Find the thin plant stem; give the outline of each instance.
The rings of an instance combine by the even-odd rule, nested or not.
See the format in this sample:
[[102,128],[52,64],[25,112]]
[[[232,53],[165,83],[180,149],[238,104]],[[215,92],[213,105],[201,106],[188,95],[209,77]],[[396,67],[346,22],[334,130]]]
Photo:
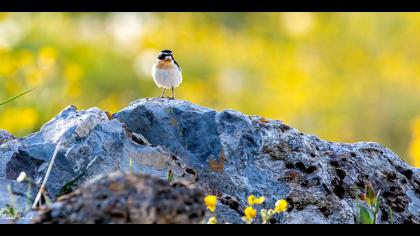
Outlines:
[[1,106],[13,101],[14,100],[22,96],[23,96],[28,93],[34,90],[34,88],[31,89],[26,91],[7,100],[3,102],[0,103],[0,107]]
[[7,186],[10,202],[10,206],[11,210],[10,214],[14,217],[16,217],[17,213],[17,207],[16,198],[14,194],[13,193],[12,186],[10,184]]
[[59,150],[61,143],[59,142],[56,147],[53,155],[48,168],[42,184],[38,193],[32,206],[33,209],[35,209],[40,200],[42,195],[43,195],[45,188],[47,182],[53,166]]
[[391,207],[389,207],[390,215],[390,224],[394,224],[393,211]]
[[32,184],[31,182],[28,182],[27,193],[27,211],[30,210],[31,206],[31,202],[30,197],[31,199]]

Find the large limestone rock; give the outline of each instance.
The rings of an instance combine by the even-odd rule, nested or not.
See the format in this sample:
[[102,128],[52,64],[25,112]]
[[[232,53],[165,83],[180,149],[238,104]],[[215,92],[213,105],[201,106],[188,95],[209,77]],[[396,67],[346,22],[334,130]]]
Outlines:
[[390,219],[390,209],[392,209],[395,223],[420,223],[420,181],[419,170],[409,166],[390,150],[376,143],[363,143],[347,144],[324,141],[313,135],[306,135],[280,121],[268,120],[262,117],[245,115],[237,111],[230,110],[219,112],[184,101],[161,99],[143,99],[132,103],[129,107],[114,115],[133,132],[140,133],[154,145],[159,145],[176,154],[197,173],[200,185],[206,186],[209,192],[229,196],[228,206],[240,214],[246,203],[246,197],[252,194],[268,197],[267,207],[272,207],[277,199],[286,198],[290,203],[289,213],[281,221],[285,223],[354,223],[356,204],[356,192],[363,192],[365,183],[371,181],[376,191],[382,190],[380,222],[387,223]]
[[[381,190],[380,200],[382,204],[379,216],[379,223],[389,223],[392,208],[394,223],[420,223],[420,171],[409,166],[390,150],[376,143],[359,143],[349,144],[324,141],[312,135],[307,135],[278,121],[252,116],[229,110],[220,112],[184,101],[164,99],[144,99],[134,102],[110,119],[110,116],[96,108],[80,112],[74,107],[67,108],[35,134],[9,141],[0,146],[0,208],[9,202],[6,185],[11,184],[14,193],[18,199],[19,207],[23,210],[26,200],[26,184],[14,181],[22,169],[38,182],[44,177],[49,161],[55,149],[59,148],[57,159],[47,186],[48,192],[52,198],[74,191],[85,182],[99,175],[119,170],[129,171],[130,160],[134,160],[132,169],[136,173],[146,174],[166,179],[169,170],[173,171],[175,180],[200,187],[210,194],[218,195],[221,199],[216,214],[221,222],[240,223],[248,194],[263,195],[268,199],[263,207],[272,207],[277,199],[285,198],[291,203],[287,214],[274,220],[283,223],[354,223],[356,212],[356,194],[364,191],[364,183],[371,182],[377,191]],[[32,199],[38,189],[34,188]]]
[[191,189],[180,183],[170,184],[166,181],[153,177],[130,174],[125,174],[121,172],[115,172],[110,174],[102,176],[92,181],[70,194],[60,198],[51,207],[41,210],[39,214],[33,219],[33,223],[64,224],[93,224],[97,223],[106,224],[125,224],[129,223],[134,224],[192,224],[201,223],[205,214],[205,208],[201,202],[204,197],[203,193],[195,188]]
[[[101,174],[109,173],[118,170],[132,171],[136,173],[148,174],[167,179],[168,169],[173,172],[175,178],[188,180],[196,178],[187,172],[180,162],[171,154],[158,147],[152,147],[141,135],[129,132],[120,121],[110,119],[106,113],[95,108],[84,111],[78,111],[75,107],[71,106],[64,110],[52,120],[43,126],[40,131],[24,138],[15,139],[0,146],[0,209],[12,204],[12,198],[16,199],[16,207],[20,210],[27,208],[27,183],[19,183],[15,180],[23,170],[35,183],[29,201],[33,202],[40,185],[46,173],[49,163],[56,148],[58,149],[58,154],[46,186],[49,197],[54,199],[58,196],[72,192],[83,183]],[[13,190],[13,196],[7,191],[10,185]]]

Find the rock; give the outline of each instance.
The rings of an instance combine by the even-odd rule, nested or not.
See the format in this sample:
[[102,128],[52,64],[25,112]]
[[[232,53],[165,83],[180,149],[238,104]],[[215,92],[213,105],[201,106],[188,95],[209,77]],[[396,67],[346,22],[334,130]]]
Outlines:
[[[252,194],[266,197],[266,201],[261,207],[272,208],[277,200],[284,198],[290,203],[287,213],[272,220],[273,223],[354,223],[357,212],[357,194],[364,193],[366,183],[371,183],[376,191],[381,191],[380,198],[381,204],[378,223],[389,223],[392,208],[394,223],[420,223],[420,170],[409,166],[390,150],[376,143],[364,142],[349,144],[324,141],[315,136],[304,134],[280,121],[245,115],[237,111],[228,110],[220,112],[184,101],[164,99],[140,99],[114,115],[112,119],[97,108],[79,111],[74,107],[69,107],[52,120],[42,127],[40,131],[27,137],[15,139],[0,146],[0,208],[10,201],[6,186],[10,184],[16,197],[19,209],[25,208],[26,184],[16,183],[15,179],[22,170],[39,183],[44,176],[54,150],[58,147],[58,157],[47,185],[48,194],[53,198],[72,192],[85,182],[100,175],[118,170],[128,171],[130,160],[134,160],[132,168],[134,172],[166,179],[169,170],[173,171],[175,180],[204,189],[205,193],[219,196],[217,215],[221,223],[240,223],[243,211],[247,206],[247,197]],[[32,199],[39,186],[32,193]],[[206,219],[212,215],[207,212]]]
[[108,223],[119,224],[126,223],[141,224],[193,224],[200,223],[203,219],[206,209],[201,202],[204,197],[202,192],[195,188],[191,189],[182,184],[176,183],[170,184],[166,181],[153,177],[130,174],[125,174],[121,172],[115,172],[98,178],[86,184],[73,193],[60,198],[52,206],[47,209],[41,210],[39,214],[33,219],[33,223],[76,224]]
[[[387,224],[390,220],[390,208],[393,212],[394,223],[420,223],[420,179],[419,170],[409,166],[390,150],[376,143],[362,142],[353,144],[337,143],[324,141],[313,135],[306,135],[278,121],[270,120],[256,116],[248,116],[236,111],[227,110],[220,112],[184,101],[163,99],[143,99],[132,103],[113,117],[125,124],[130,131],[142,134],[151,144],[164,147],[176,155],[197,174],[199,183],[210,193],[235,197],[239,202],[239,206],[233,207],[238,215],[246,206],[247,198],[250,194],[267,196],[265,207],[270,209],[278,199],[285,198],[290,202],[289,212],[280,221],[284,223],[354,223],[356,212],[356,194],[364,191],[365,183],[371,182],[376,190],[382,193],[380,197],[382,204],[378,222]],[[225,209],[220,215],[225,216]]]
[[12,140],[16,138],[11,134],[5,130],[0,129],[0,145],[7,142]]
[[[148,174],[166,179],[169,169],[173,172],[175,178],[193,181],[195,177],[185,171],[182,163],[178,162],[175,156],[158,147],[149,146],[146,140],[141,140],[142,136],[131,133],[118,120],[110,120],[105,113],[96,108],[89,109],[85,111],[78,111],[75,107],[71,106],[64,110],[52,120],[43,126],[40,131],[24,138],[19,138],[8,142],[0,147],[0,209],[4,207],[11,202],[7,186],[12,185],[13,194],[16,199],[16,207],[20,210],[25,209],[27,204],[27,183],[19,183],[15,181],[22,170],[38,184],[34,187],[29,200],[32,202],[44,177],[50,161],[55,149],[58,148],[58,154],[46,186],[47,193],[53,200],[58,196],[72,192],[84,182],[101,174],[108,173],[119,170],[131,170],[136,173]],[[130,160],[132,160],[132,165],[130,168]]]

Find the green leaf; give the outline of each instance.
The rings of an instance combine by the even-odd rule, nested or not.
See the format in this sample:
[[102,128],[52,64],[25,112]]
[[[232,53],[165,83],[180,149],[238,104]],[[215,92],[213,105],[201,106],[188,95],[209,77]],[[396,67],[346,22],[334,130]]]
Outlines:
[[376,196],[375,192],[371,183],[368,183],[366,187],[367,187],[366,192],[367,190],[366,197],[366,202],[371,206],[375,206],[376,204]]
[[8,204],[6,204],[6,206],[3,210],[2,208],[1,214],[5,215],[9,217],[16,218],[17,214],[18,214],[15,208],[11,206]]
[[359,211],[358,224],[373,224],[373,218],[369,209],[366,207],[362,205],[359,206]]
[[174,178],[174,174],[172,170],[168,170],[167,178],[168,182],[172,182]]
[[129,163],[129,167],[130,173],[133,173],[133,160],[134,159],[130,158]]
[[373,219],[373,223],[376,224],[378,214],[380,210],[380,204],[381,206],[380,201],[378,198],[375,199],[376,203],[375,208],[373,213],[374,215]]
[[380,206],[381,204],[379,199],[375,199],[376,203],[375,208],[375,214],[379,213],[380,209]]
[[18,98],[25,95],[26,94],[34,90],[32,89],[29,90],[24,92],[9,99],[5,101],[0,103],[0,107],[1,106],[13,101]]

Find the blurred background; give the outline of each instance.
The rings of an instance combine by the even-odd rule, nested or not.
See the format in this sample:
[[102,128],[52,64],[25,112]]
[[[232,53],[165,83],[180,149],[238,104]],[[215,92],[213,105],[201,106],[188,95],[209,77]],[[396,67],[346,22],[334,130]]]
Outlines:
[[378,142],[390,148],[413,165],[420,166],[420,15],[416,13],[0,13],[0,102],[36,86],[34,91],[12,102],[0,107],[0,128],[7,130],[18,136],[24,136],[39,129],[41,125],[53,117],[70,103],[81,109],[96,106],[111,112],[116,112],[135,99],[160,95],[161,91],[154,84],[151,78],[151,68],[159,51],[163,49],[173,49],[175,57],[183,68],[184,82],[175,92],[178,98],[220,110],[227,109],[236,109],[248,114],[254,114],[281,120],[303,132],[315,134],[324,139],[343,142],[372,141]]

